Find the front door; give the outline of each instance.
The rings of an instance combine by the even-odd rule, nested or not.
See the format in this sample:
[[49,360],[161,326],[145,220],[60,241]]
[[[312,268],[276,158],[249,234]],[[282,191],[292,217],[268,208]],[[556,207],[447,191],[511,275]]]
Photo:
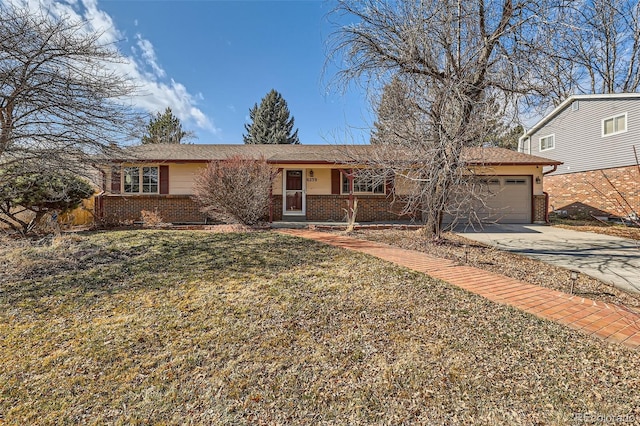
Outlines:
[[304,184],[304,170],[285,170],[285,187],[284,214],[297,214],[301,215],[305,213]]

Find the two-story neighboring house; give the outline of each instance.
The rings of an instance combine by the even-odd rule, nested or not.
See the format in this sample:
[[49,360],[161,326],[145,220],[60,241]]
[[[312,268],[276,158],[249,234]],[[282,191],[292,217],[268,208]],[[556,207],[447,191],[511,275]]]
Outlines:
[[640,93],[626,94],[575,95],[568,98],[524,134],[519,140],[519,152],[541,156],[563,162],[559,166],[545,170],[544,189],[549,195],[550,209],[574,215],[583,215],[628,217],[640,214],[640,170],[634,149],[640,157]]

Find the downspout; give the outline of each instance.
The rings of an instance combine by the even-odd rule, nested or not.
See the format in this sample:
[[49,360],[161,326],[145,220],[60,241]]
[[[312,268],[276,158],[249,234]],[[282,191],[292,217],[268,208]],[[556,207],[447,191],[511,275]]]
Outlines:
[[353,184],[354,180],[353,169],[350,169],[350,172],[347,178],[348,178],[349,184],[349,214],[348,216],[350,220],[353,214],[354,205]]
[[269,191],[269,223],[273,223],[273,187],[271,184]]
[[106,177],[106,173],[103,169],[99,168],[99,170],[102,176],[102,187],[100,193],[94,197],[94,219],[103,220],[104,216],[103,195],[105,194],[105,189],[107,185]]
[[94,214],[97,219],[102,220],[104,217],[104,213],[103,196],[105,192],[101,191],[100,193],[95,196]]
[[[273,223],[273,181],[272,183],[269,190],[269,223]],[[278,168],[276,172],[276,176],[281,173],[283,169],[282,168]],[[283,193],[283,198],[287,196]],[[284,175],[283,178],[284,180]]]
[[545,197],[545,222],[546,224],[550,223],[549,218],[549,195],[548,193],[543,191],[543,193]]
[[[549,194],[543,190],[543,194],[545,195],[545,222],[546,224],[550,223],[549,218]],[[551,170],[544,172],[543,171],[543,176],[552,173],[556,171],[558,167],[558,165],[553,165]]]

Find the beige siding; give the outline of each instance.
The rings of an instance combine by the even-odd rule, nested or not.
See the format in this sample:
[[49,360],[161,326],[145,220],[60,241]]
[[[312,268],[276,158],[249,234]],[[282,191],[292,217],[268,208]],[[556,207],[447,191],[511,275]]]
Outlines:
[[206,167],[206,164],[202,163],[186,163],[184,164],[169,164],[169,193],[176,195],[188,195],[193,193],[193,180],[198,173]]
[[[206,163],[169,163],[169,193],[175,195],[189,195],[193,193],[193,180],[197,173],[206,167]],[[300,164],[298,165],[287,165],[285,169],[303,169],[305,177],[306,193],[310,195],[331,195],[331,169],[337,165],[306,165]],[[476,173],[487,175],[533,175],[533,193],[538,195],[543,193],[542,166],[496,166],[476,169]],[[410,191],[411,182],[398,176],[395,183],[395,190],[400,194],[405,194]],[[283,185],[282,172],[277,175],[273,185],[273,195],[282,195]],[[109,191],[111,179],[110,170],[107,170],[106,180],[107,186],[106,190]],[[536,177],[540,177],[541,183],[536,183]],[[314,176],[310,176],[309,170],[313,170]]]
[[[543,166],[536,166],[528,165],[526,166],[502,166],[478,168],[474,171],[478,174],[500,176],[522,176],[529,175],[533,176],[533,195],[542,195],[544,190],[543,187]],[[536,183],[536,178],[540,178],[540,183]]]
[[276,195],[282,195],[283,183],[282,177],[283,175],[282,170],[276,177],[273,184],[273,194]]
[[[306,178],[307,194],[312,195],[331,195],[331,169],[323,168],[315,168],[307,169]],[[309,170],[313,170],[314,174],[313,179],[309,175]]]
[[394,189],[396,194],[403,195],[410,194],[414,187],[414,183],[409,179],[401,176],[397,176],[394,183]]
[[[533,177],[533,195],[539,195],[543,194],[543,183],[542,166],[534,166],[528,165],[526,166],[501,166],[477,168],[473,171],[478,175],[499,176],[525,176],[529,175]],[[398,176],[395,183],[395,189],[397,194],[406,194],[410,192],[412,184],[410,180]],[[536,177],[540,178],[540,183],[536,183]]]

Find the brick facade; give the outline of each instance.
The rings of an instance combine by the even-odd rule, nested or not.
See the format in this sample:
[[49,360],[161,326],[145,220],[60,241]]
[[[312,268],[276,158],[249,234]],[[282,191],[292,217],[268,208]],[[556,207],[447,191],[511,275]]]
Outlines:
[[273,195],[272,201],[273,221],[281,221],[282,219],[282,208],[283,204],[282,195]]
[[533,195],[533,223],[546,223],[546,214],[547,210],[546,201],[546,195]]
[[[307,195],[307,219],[313,221],[331,220],[334,221],[342,221],[346,220],[346,210],[348,206],[349,195]],[[354,196],[358,201],[356,220],[360,222],[389,221],[403,219],[399,214],[401,210],[398,202],[393,206],[390,205],[390,201],[386,196],[380,195],[358,195]]]
[[[546,176],[544,180],[545,190],[550,195],[550,210],[565,211],[570,215],[577,216],[599,215],[627,216],[633,211],[640,215],[640,172],[637,166],[625,167],[560,175]],[[611,182],[607,182],[607,177]]]
[[[177,223],[205,223],[208,217],[201,212],[199,206],[187,195],[137,195],[133,196],[125,195],[106,195],[101,197],[101,201],[96,201],[96,208],[103,210],[102,218],[107,221],[111,220],[116,221],[141,221],[141,211],[145,210],[153,212],[157,211],[158,215],[166,222]],[[100,217],[99,211],[96,216]]]
[[[187,195],[104,195],[96,204],[96,216],[109,221],[141,221],[141,211],[145,210],[153,212],[157,211],[163,221],[173,223],[207,223],[207,216],[199,210],[199,206]],[[346,218],[345,210],[348,205],[349,195],[306,195],[306,220],[313,221],[328,221],[343,222]],[[401,206],[399,202],[391,206],[390,201],[386,196],[376,195],[357,195],[358,204],[357,221],[362,222],[409,220],[407,216],[400,216]],[[534,221],[540,222],[545,220],[545,197],[537,194],[534,198]],[[273,195],[272,205],[273,221],[282,221],[282,195]],[[100,210],[105,213],[100,216]]]
[[[344,209],[347,209],[349,196],[347,195],[306,195],[306,220],[313,221],[329,221],[342,222],[346,220],[346,213]],[[398,202],[391,208],[389,199],[385,196],[379,195],[356,195],[358,202],[358,208],[356,220],[360,222],[404,220],[408,218],[400,216],[401,207]],[[276,221],[282,220],[282,195],[273,195],[273,220]]]

